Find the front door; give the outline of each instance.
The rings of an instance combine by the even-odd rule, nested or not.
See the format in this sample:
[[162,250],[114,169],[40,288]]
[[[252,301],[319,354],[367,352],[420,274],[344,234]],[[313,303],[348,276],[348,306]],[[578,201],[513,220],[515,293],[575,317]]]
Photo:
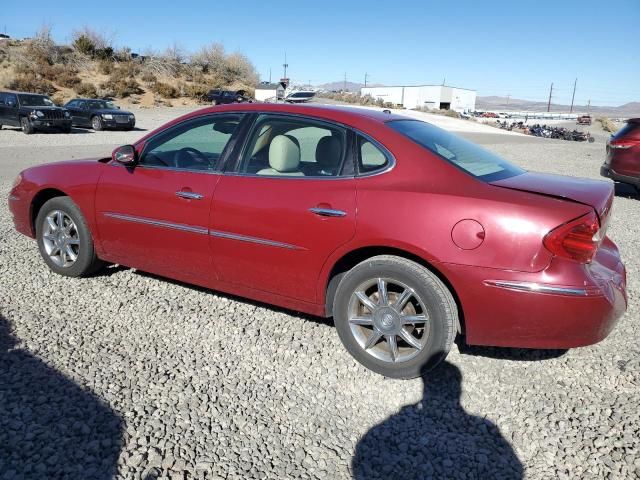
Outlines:
[[127,265],[162,274],[176,273],[206,281],[217,277],[211,263],[208,223],[212,198],[220,177],[219,170],[222,158],[241,120],[241,115],[219,114],[191,119],[174,126],[147,140],[141,152],[138,164],[132,168],[113,163],[106,165],[96,193],[96,218],[102,247],[108,259]]
[[324,262],[337,248],[351,239],[355,233],[355,189],[347,146],[348,132],[340,126],[301,117],[266,114],[258,117],[247,140],[243,156],[233,174],[224,175],[220,180],[215,192],[210,224],[215,264],[222,281],[317,304],[316,292],[317,282]]

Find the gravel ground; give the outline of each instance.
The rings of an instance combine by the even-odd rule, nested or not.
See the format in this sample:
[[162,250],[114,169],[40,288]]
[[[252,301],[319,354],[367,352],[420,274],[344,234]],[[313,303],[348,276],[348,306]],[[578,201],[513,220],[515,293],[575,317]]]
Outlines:
[[[640,478],[640,349],[638,345],[640,200],[622,187],[617,198],[609,233],[621,249],[629,273],[629,309],[609,338],[595,346],[565,351],[454,347],[446,363],[428,378],[408,381],[387,380],[360,367],[343,349],[330,321],[309,317],[174,282],[129,269],[113,267],[92,279],[68,279],[50,273],[40,259],[35,242],[15,233],[5,202],[0,203],[0,412],[0,479],[29,478],[155,479],[220,478],[536,478]],[[105,154],[128,134],[106,132],[95,134],[26,136],[0,131],[0,197],[6,199],[13,174],[26,166],[54,159]],[[529,169],[597,178],[604,150],[602,141],[587,145],[514,136],[477,135],[471,137]],[[101,136],[101,142],[76,144],[76,139]]]

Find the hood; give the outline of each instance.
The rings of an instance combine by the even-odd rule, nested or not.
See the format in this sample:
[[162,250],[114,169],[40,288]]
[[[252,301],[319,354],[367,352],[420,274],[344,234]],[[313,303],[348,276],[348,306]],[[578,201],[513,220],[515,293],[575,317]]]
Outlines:
[[613,201],[614,187],[612,182],[533,172],[527,172],[520,175],[496,181],[490,183],[495,186],[539,194],[563,199],[587,205],[594,208],[601,220],[607,216]]
[[32,106],[22,105],[21,108],[27,110],[33,111],[34,110],[47,111],[66,110],[66,108],[57,106]]

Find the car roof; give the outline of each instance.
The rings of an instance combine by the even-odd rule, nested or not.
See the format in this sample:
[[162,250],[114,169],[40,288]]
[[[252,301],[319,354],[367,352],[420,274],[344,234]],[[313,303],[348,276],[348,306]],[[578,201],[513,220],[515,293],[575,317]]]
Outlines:
[[33,95],[38,96],[49,97],[49,95],[37,93],[29,92],[18,91],[12,90],[0,90],[0,93],[4,93],[21,94]]
[[407,117],[398,115],[393,113],[385,113],[381,110],[357,106],[330,105],[320,104],[307,104],[301,105],[277,103],[241,103],[208,107],[193,113],[194,115],[227,111],[244,111],[251,112],[258,111],[263,112],[286,113],[306,115],[320,117],[339,121],[343,119],[346,123],[350,123],[349,120],[356,121],[361,120],[364,118],[378,122],[383,123],[393,120],[406,120]]

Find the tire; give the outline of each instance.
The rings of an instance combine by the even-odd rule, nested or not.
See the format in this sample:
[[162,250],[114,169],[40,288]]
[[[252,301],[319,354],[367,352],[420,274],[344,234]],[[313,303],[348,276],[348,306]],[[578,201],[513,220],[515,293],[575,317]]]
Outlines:
[[[36,220],[36,236],[39,249],[45,262],[53,272],[70,277],[78,277],[90,275],[100,269],[104,264],[96,255],[94,244],[91,233],[83,216],[76,204],[69,197],[63,196],[50,199],[39,210]],[[59,235],[60,219],[65,227],[64,235]],[[62,255],[62,251],[68,252],[64,246],[68,246],[76,258],[67,253]],[[50,219],[57,228],[52,228]],[[59,248],[61,244],[64,248]]]
[[[334,320],[338,334],[347,351],[360,363],[367,368],[386,377],[407,379],[424,375],[442,361],[449,352],[456,334],[458,322],[457,306],[451,293],[438,277],[421,265],[400,257],[384,255],[370,258],[355,266],[343,277],[338,286],[333,305]],[[381,278],[386,285],[388,302],[380,302],[379,282]],[[364,291],[364,297],[374,309],[369,309],[355,293]],[[394,304],[406,290],[407,296],[400,309]],[[390,336],[395,338],[396,349],[391,349]],[[379,337],[372,345],[367,346],[367,342]],[[404,340],[408,336],[412,337],[411,341],[415,346]]]
[[22,130],[24,134],[29,135],[33,133],[34,131],[33,125],[32,125],[30,120],[26,117],[21,117],[20,121],[21,127]]
[[91,118],[91,125],[93,130],[95,131],[99,131],[103,130],[103,124],[102,119],[98,116],[96,115]]
[[70,126],[66,127],[64,127],[62,128],[62,132],[66,134],[70,134],[72,131],[72,127]]

